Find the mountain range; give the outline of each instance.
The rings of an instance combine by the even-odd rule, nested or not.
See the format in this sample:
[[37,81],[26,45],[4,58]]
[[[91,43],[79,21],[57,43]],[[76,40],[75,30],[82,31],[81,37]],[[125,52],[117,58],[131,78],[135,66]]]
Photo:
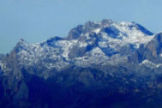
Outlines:
[[150,108],[154,107],[158,108],[162,108],[161,99],[162,101],[162,33],[153,33],[141,25],[134,22],[116,22],[109,19],[105,19],[100,22],[88,22],[83,25],[79,25],[70,31],[67,37],[58,37],[60,36],[53,37],[45,41],[38,43],[30,43],[21,38],[19,41],[11,52],[7,54],[0,54],[0,106],[4,108],[131,108]]

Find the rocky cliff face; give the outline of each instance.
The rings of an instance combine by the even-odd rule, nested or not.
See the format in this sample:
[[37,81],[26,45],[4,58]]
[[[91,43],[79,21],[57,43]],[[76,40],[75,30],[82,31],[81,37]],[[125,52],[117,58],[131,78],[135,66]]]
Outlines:
[[58,37],[54,37],[40,43],[29,43],[22,39],[17,44],[13,50],[8,54],[4,56],[0,56],[0,106],[10,108],[10,107],[21,108],[79,108],[92,108],[102,108],[112,107],[129,108],[136,104],[136,107],[161,107],[162,105],[160,100],[162,97],[161,93],[162,89],[161,77],[162,77],[162,33],[154,34],[139,24],[132,22],[115,22],[111,20],[104,20],[98,23],[88,22],[84,25],[80,25],[74,28],[69,32],[68,36],[64,38]]

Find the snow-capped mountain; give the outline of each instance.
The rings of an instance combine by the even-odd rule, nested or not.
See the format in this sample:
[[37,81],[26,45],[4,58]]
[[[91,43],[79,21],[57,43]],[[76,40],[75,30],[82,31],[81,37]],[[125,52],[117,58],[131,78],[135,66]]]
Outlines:
[[32,44],[31,44],[27,42],[22,39],[20,40],[13,51],[15,51],[17,56],[20,63],[20,64],[27,65],[32,65],[41,62],[43,63],[45,67],[50,68],[54,68],[59,69],[63,68],[72,63],[76,65],[83,66],[88,66],[92,64],[105,64],[109,63],[112,64],[116,64],[125,61],[127,61],[127,57],[133,52],[141,46],[139,45],[145,45],[154,38],[154,34],[149,31],[140,25],[133,22],[114,22],[111,20],[103,20],[102,22],[96,23],[92,22],[88,22],[84,25],[80,25],[70,31],[68,36],[64,38],[59,37],[55,37],[51,38],[46,41],[40,43]]
[[[106,19],[99,22],[88,22],[83,25],[79,25],[70,31],[67,37],[53,37],[45,41],[38,43],[29,43],[22,39],[20,39],[14,49],[8,55],[0,55],[0,89],[3,93],[0,97],[0,106],[11,107],[15,107],[36,108],[34,107],[43,108],[70,108],[68,107],[74,108],[83,107],[87,108],[96,106],[98,104],[97,108],[100,108],[100,105],[105,105],[105,107],[109,107],[115,103],[108,102],[114,100],[120,104],[120,99],[126,99],[122,96],[126,96],[128,106],[124,106],[124,108],[128,108],[131,106],[140,102],[144,102],[142,107],[146,107],[147,103],[150,99],[150,96],[153,96],[152,100],[161,99],[162,83],[161,85],[162,67],[162,33],[154,34],[141,25],[134,22],[116,22]],[[87,104],[80,104],[84,101],[87,101]],[[148,103],[151,107],[152,102]],[[67,102],[65,105],[61,102]],[[89,98],[90,95],[94,98]],[[7,105],[4,103],[11,103]],[[140,96],[140,100],[138,100]],[[140,108],[141,104],[139,104]]]

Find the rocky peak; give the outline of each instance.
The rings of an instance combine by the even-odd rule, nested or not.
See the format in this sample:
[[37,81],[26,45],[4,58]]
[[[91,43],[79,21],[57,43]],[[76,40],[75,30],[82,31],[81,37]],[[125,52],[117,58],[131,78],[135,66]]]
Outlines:
[[64,39],[58,36],[54,36],[56,37],[53,37],[44,42],[43,42],[40,44],[41,46],[46,45],[53,47],[54,47],[57,41],[64,40]]
[[162,50],[162,33],[157,33],[159,34],[156,34],[154,38],[148,43],[147,48],[150,52],[151,50],[151,52],[154,57],[161,56]]
[[18,52],[22,50],[24,50],[29,47],[29,43],[24,40],[25,39],[20,39],[16,45],[14,49],[14,51]]
[[[88,64],[94,63],[92,59],[97,59],[97,57],[102,61],[104,62],[105,58],[106,58],[110,59],[106,62],[113,62],[113,64],[115,59],[116,61],[115,65],[117,62],[121,62],[124,59],[126,62],[127,57],[131,55],[134,51],[135,52],[143,43],[145,47],[149,41],[150,42],[154,36],[146,29],[140,25],[136,23],[132,22],[115,22],[111,20],[107,19],[105,19],[100,22],[94,22],[90,21],[86,23],[83,25],[79,25],[70,31],[68,36],[64,38],[58,37],[59,36],[53,37],[43,42],[36,44],[31,44],[22,39],[18,42],[14,50],[18,56],[19,60],[21,64],[27,64],[31,65],[34,63],[39,63],[43,64],[48,68],[61,68],[65,66],[70,64],[72,61],[74,65],[79,58],[80,62],[84,62],[86,57],[87,58],[92,58],[86,61],[90,63]],[[95,58],[91,55],[94,55],[94,51],[95,51]],[[98,50],[100,53],[97,53]],[[104,55],[105,56],[100,56],[100,55]]]

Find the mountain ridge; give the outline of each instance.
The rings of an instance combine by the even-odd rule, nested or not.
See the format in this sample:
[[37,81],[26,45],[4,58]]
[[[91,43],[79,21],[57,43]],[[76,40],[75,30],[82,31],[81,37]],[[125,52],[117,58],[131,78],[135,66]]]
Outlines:
[[84,25],[80,25],[72,29],[69,33],[67,37],[53,37],[45,41],[38,43],[29,43],[22,39],[17,44],[13,50],[7,55],[0,57],[0,90],[2,94],[0,97],[0,106],[8,108],[10,107],[17,108],[54,108],[52,107],[61,108],[87,108],[94,107],[92,108],[108,107],[113,108],[117,105],[121,106],[121,108],[129,108],[135,105],[135,106],[140,108],[149,106],[154,107],[158,107],[162,106],[160,99],[162,98],[162,85],[161,81],[162,75],[162,33],[155,34],[143,27],[143,26],[133,22],[114,22],[114,21],[106,19],[98,23],[88,22]]
[[[82,57],[83,56],[94,48],[99,48],[101,53],[103,52],[106,56],[112,56],[119,53],[123,49],[124,51],[125,47],[130,47],[130,50],[137,49],[135,48],[140,46],[138,45],[145,43],[149,41],[153,38],[153,33],[150,32],[140,25],[136,23],[121,22],[121,23],[114,22],[111,20],[104,20],[100,23],[88,22],[84,25],[80,25],[70,31],[68,36],[64,38],[59,37],[55,37],[48,39],[48,40],[41,43],[34,44],[30,44],[24,41],[20,41],[17,45],[22,42],[22,44],[26,45],[22,51],[20,55],[26,54],[24,53],[29,53],[28,56],[33,56],[33,57],[30,58],[34,58],[34,55],[37,57],[41,55],[40,54],[44,55],[43,53],[47,51],[47,52],[52,50],[56,55],[58,59],[64,59],[68,60],[72,58]],[[75,37],[73,38],[72,36],[77,36],[77,38]],[[27,48],[28,44],[30,46]],[[37,53],[35,52],[39,52],[39,55]],[[45,50],[44,52],[41,50]],[[141,29],[141,30],[138,29],[142,28]]]

